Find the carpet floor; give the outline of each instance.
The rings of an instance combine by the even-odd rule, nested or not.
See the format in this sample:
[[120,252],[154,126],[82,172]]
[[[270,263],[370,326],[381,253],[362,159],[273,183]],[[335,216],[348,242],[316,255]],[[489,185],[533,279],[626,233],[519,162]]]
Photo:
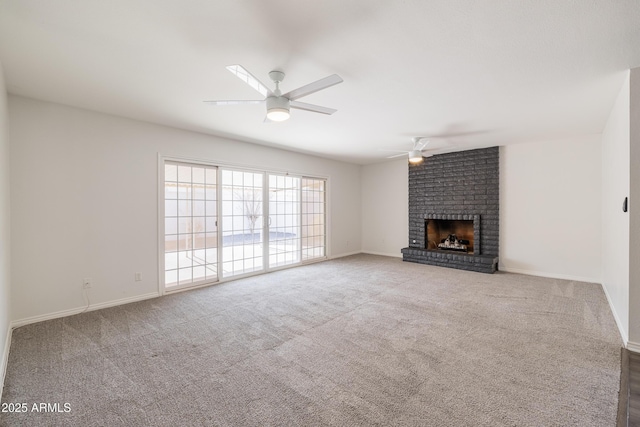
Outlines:
[[399,259],[369,255],[358,255],[252,277],[158,298],[25,326],[14,330],[2,403],[27,403],[26,413],[0,412],[0,426],[391,426],[612,426],[616,425],[622,343],[601,285],[497,272],[491,275],[406,263]]

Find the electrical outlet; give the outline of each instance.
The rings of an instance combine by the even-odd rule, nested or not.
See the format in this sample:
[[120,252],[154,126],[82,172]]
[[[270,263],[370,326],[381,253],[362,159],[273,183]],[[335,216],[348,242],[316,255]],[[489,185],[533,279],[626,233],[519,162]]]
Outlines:
[[138,282],[142,280],[141,275],[141,273],[140,272],[136,272],[134,275],[134,279],[137,283]]
[[90,278],[84,278],[83,281],[83,289],[90,289],[92,286],[92,279]]

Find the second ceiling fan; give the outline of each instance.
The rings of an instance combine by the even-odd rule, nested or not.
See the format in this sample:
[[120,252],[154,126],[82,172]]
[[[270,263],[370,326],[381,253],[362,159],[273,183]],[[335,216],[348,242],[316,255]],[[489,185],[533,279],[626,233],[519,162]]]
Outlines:
[[214,105],[228,105],[255,104],[266,103],[267,111],[267,116],[265,121],[282,121],[287,120],[290,116],[290,108],[303,110],[330,115],[338,110],[329,108],[297,101],[298,99],[311,94],[343,82],[343,80],[339,75],[334,74],[283,94],[280,92],[279,85],[283,80],[286,74],[281,71],[270,71],[269,76],[275,84],[275,90],[271,90],[242,66],[240,65],[231,65],[226,67],[233,74],[261,94],[265,98],[256,100],[225,100],[203,101],[206,103]]
[[424,157],[429,157],[434,154],[426,153],[430,151],[427,147],[431,140],[427,137],[412,137],[413,146],[412,150],[381,150],[384,151],[388,151],[397,152],[402,154],[393,155],[386,158],[394,158],[404,156],[408,156],[409,162],[414,164],[421,163]]

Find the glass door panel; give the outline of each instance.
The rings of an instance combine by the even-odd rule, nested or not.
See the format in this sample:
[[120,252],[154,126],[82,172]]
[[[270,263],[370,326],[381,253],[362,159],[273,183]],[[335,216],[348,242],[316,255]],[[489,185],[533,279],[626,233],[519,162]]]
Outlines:
[[279,267],[299,263],[300,259],[300,178],[290,176],[270,174],[269,179],[269,219],[268,223],[269,235],[269,268]]
[[305,261],[326,257],[325,249],[326,239],[325,232],[326,204],[325,200],[326,188],[326,181],[322,179],[306,178],[302,178],[302,218],[301,222],[302,228],[302,260]]
[[264,249],[263,240],[263,174],[250,172],[230,170],[222,170],[222,273],[224,277],[228,277],[263,270]]
[[165,221],[164,244],[164,284],[166,289],[191,286],[218,280],[217,239],[217,193],[216,189],[217,169],[211,166],[166,161],[164,167],[164,211]]

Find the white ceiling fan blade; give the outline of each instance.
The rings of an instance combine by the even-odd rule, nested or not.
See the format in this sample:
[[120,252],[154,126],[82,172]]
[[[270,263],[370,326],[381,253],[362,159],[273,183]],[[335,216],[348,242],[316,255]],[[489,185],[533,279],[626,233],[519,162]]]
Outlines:
[[282,96],[288,98],[291,102],[297,99],[311,94],[324,89],[343,82],[343,80],[338,74],[334,74],[314,82],[293,90]]
[[389,156],[386,158],[395,158],[403,156],[408,156],[408,153],[406,152],[401,153],[403,154],[392,155],[394,156]]
[[312,104],[305,103],[297,101],[290,101],[290,107],[293,108],[314,112],[330,115],[336,112],[338,110],[332,108],[324,107]]
[[406,150],[396,150],[382,149],[378,149],[378,151],[394,152],[401,153],[408,153],[408,151]]
[[202,101],[205,103],[213,105],[225,106],[226,105],[240,105],[255,104],[259,104],[264,102],[264,100],[212,100],[210,101]]
[[226,68],[237,77],[244,82],[264,96],[265,98],[273,94],[271,90],[258,79],[250,73],[250,72],[240,65],[230,65],[226,67]]
[[417,142],[416,147],[415,149],[421,151],[423,150],[429,145],[430,141],[429,139],[421,139],[421,140]]

